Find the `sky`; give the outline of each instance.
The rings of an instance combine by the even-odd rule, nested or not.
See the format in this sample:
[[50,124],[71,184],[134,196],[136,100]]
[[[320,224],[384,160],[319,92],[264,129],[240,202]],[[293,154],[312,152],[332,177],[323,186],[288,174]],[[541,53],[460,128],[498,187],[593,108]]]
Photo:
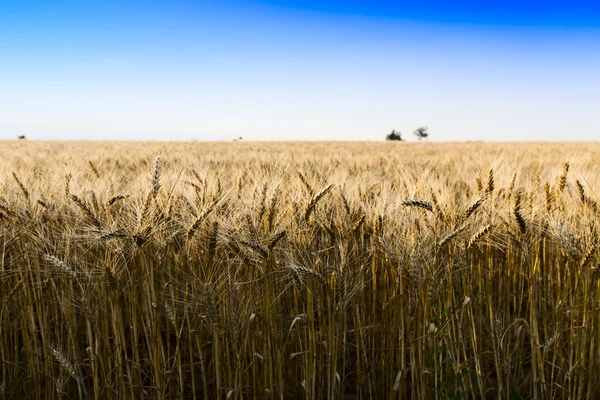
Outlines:
[[231,140],[241,136],[245,140],[383,140],[392,129],[401,132],[404,139],[417,140],[411,133],[420,126],[428,126],[431,141],[600,140],[600,2],[583,1],[441,0],[386,1],[338,0],[302,1],[293,0],[169,1],[139,0],[56,0],[52,1],[0,0],[0,139],[13,139],[18,135],[41,140],[99,139],[148,140]]

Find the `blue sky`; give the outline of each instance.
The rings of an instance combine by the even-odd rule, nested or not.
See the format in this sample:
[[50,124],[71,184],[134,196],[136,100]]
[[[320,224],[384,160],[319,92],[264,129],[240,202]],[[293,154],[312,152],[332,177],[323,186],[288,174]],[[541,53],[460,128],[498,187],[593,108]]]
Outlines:
[[227,140],[240,136],[248,140],[381,140],[394,128],[410,139],[412,130],[422,125],[429,126],[432,140],[600,140],[600,5],[582,1],[348,1],[248,1],[120,1],[102,0],[12,1],[0,0],[0,139],[23,134],[36,139]]

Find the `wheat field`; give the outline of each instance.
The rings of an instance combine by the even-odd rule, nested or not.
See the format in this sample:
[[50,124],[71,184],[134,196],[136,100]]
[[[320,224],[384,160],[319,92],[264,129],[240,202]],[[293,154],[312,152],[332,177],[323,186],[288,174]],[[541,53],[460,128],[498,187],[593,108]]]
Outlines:
[[600,397],[600,343],[598,226],[600,211],[600,143],[249,143],[0,142],[0,399],[80,398],[227,399],[520,399],[591,399]]

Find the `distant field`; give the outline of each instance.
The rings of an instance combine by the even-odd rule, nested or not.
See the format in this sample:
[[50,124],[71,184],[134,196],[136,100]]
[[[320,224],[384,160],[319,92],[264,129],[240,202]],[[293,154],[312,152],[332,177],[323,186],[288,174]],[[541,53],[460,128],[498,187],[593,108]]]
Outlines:
[[600,398],[599,228],[600,218],[600,143],[237,143],[52,142],[0,141],[0,398],[124,398],[333,399]]

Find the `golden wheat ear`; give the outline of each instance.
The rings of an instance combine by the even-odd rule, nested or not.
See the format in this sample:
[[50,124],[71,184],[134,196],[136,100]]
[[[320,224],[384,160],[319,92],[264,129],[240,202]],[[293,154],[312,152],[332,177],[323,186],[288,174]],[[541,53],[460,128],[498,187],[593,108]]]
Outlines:
[[308,221],[310,216],[318,202],[335,186],[332,184],[330,184],[315,195],[312,197],[306,209],[304,216],[305,221]]
[[118,201],[123,200],[129,197],[129,195],[121,194],[119,194],[109,199],[109,200],[107,203],[108,206],[112,206],[114,204]]
[[433,212],[433,206],[429,203],[425,201],[416,199],[410,199],[402,202],[402,204],[408,207],[415,207],[424,209],[430,212]]
[[161,186],[160,182],[161,168],[161,157],[157,156],[155,160],[153,173],[152,178],[152,197],[155,199]]

